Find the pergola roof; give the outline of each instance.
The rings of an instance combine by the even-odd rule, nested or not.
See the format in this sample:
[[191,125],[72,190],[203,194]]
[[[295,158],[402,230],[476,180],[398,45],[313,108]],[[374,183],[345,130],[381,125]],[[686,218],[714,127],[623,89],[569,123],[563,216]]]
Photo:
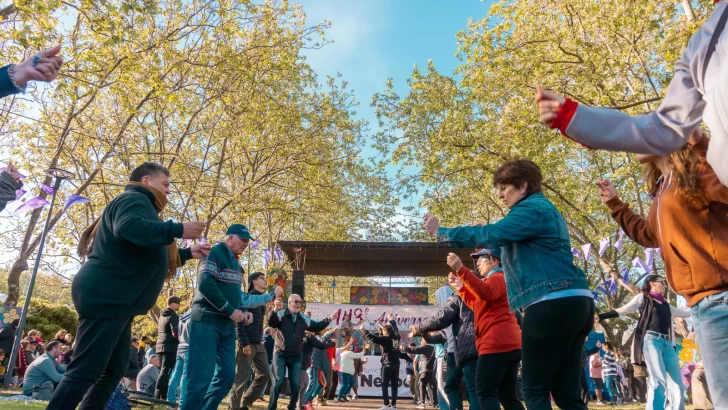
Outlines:
[[350,276],[358,277],[377,276],[401,276],[420,277],[445,275],[452,270],[446,263],[447,254],[451,252],[458,254],[465,264],[469,265],[471,248],[454,248],[433,242],[327,242],[281,241],[277,243],[293,263],[294,269],[302,269],[309,275]]

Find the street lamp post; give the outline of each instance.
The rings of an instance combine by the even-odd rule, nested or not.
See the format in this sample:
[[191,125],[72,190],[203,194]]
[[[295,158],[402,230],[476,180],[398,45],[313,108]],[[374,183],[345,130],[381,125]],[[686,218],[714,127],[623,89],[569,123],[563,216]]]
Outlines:
[[55,179],[54,188],[46,221],[42,234],[38,249],[34,268],[30,280],[18,328],[16,330],[16,335],[13,347],[9,356],[9,361],[4,384],[6,388],[10,387],[16,358],[28,312],[35,281],[39,267],[43,250],[49,227],[56,196],[63,180],[73,177],[73,173],[61,169],[51,168],[45,171],[45,174]]

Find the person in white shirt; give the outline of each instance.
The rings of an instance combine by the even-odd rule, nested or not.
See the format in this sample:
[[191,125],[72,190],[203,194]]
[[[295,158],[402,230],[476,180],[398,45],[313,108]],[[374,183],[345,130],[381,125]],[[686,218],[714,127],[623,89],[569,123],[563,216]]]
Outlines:
[[340,354],[341,358],[339,371],[341,375],[342,384],[335,402],[339,402],[343,401],[344,397],[348,395],[353,385],[353,376],[355,372],[354,359],[361,359],[365,352],[355,352],[351,350],[354,339],[352,338],[349,343],[341,348]]

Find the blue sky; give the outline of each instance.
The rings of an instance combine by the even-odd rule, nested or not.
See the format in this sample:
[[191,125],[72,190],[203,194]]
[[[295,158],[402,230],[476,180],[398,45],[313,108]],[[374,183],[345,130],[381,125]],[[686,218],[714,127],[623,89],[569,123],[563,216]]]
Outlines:
[[455,55],[457,47],[455,34],[466,27],[469,18],[479,20],[487,14],[491,1],[461,0],[451,2],[402,0],[370,0],[357,2],[336,0],[307,0],[296,2],[303,5],[309,26],[327,20],[333,24],[326,34],[326,39],[334,42],[319,50],[312,50],[306,53],[308,62],[322,79],[327,75],[342,74],[360,103],[356,110],[359,117],[368,120],[372,134],[378,130],[374,107],[370,106],[372,95],[383,90],[388,77],[393,79],[396,91],[401,97],[407,93],[406,79],[410,77],[415,64],[423,70],[431,58],[440,72],[450,74],[460,64]]

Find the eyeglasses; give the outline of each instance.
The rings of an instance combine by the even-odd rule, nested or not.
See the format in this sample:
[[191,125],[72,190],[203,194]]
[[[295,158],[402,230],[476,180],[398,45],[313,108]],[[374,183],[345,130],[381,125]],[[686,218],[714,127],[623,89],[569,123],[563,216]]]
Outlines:
[[655,280],[650,281],[652,282],[659,283],[665,285],[668,283],[663,279],[657,279]]

